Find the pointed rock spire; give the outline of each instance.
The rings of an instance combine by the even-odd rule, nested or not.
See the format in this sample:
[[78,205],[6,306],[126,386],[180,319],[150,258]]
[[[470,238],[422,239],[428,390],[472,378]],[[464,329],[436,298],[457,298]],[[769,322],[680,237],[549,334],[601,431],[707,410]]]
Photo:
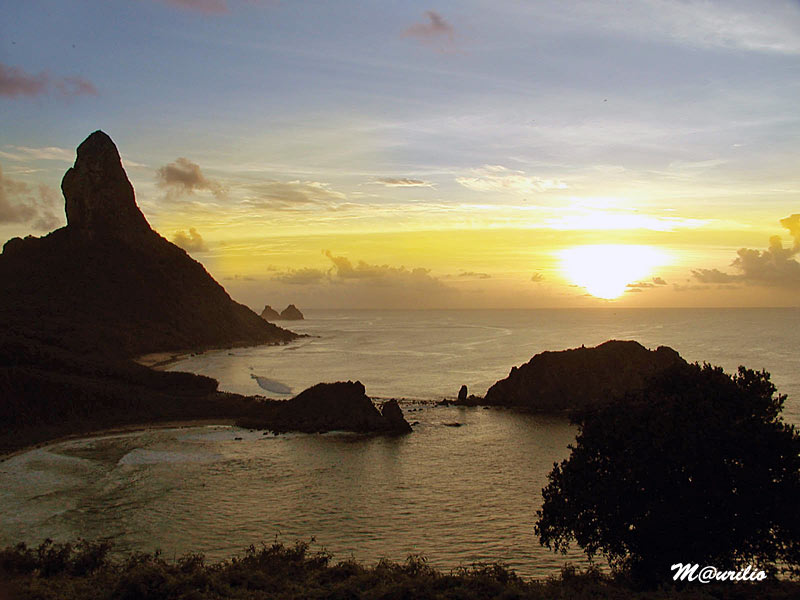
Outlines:
[[69,230],[88,237],[105,236],[128,238],[151,232],[150,226],[136,204],[133,187],[127,177],[115,144],[107,134],[98,130],[85,139],[77,149],[77,157],[73,167],[66,172],[61,185],[65,200],[65,208]]

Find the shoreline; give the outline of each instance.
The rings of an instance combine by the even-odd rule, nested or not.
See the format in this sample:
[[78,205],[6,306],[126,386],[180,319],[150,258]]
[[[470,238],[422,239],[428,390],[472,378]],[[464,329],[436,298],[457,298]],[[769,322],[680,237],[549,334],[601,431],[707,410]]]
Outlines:
[[235,419],[213,418],[199,418],[195,419],[189,419],[159,422],[139,423],[124,425],[86,432],[64,435],[17,449],[7,453],[0,454],[0,464],[16,456],[32,451],[67,441],[78,439],[89,439],[111,435],[132,433],[151,430],[170,429],[179,429],[217,425],[227,427],[235,426]]

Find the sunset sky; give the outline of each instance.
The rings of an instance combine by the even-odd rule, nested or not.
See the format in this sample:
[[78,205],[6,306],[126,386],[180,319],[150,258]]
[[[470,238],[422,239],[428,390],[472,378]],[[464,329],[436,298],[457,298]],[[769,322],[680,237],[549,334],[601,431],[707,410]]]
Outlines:
[[4,3],[0,31],[0,243],[14,236],[41,235],[65,223],[59,182],[75,157],[75,148],[90,132],[101,128],[115,140],[143,211],[155,230],[187,249],[238,300],[260,310],[264,304],[346,308],[513,308],[609,306],[799,306],[800,297],[800,2],[787,0],[508,1],[376,2],[277,0],[32,0]]

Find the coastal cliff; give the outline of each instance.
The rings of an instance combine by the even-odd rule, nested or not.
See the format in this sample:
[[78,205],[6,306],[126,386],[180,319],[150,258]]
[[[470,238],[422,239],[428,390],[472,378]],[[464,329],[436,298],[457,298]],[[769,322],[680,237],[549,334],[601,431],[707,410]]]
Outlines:
[[558,411],[579,409],[608,402],[623,395],[642,389],[649,379],[676,365],[686,363],[675,350],[662,345],[652,352],[637,342],[610,340],[596,347],[587,348],[583,347],[555,352],[546,351],[536,355],[526,364],[512,368],[508,376],[492,385],[483,399],[472,396],[464,399],[463,404],[502,406],[541,411]]

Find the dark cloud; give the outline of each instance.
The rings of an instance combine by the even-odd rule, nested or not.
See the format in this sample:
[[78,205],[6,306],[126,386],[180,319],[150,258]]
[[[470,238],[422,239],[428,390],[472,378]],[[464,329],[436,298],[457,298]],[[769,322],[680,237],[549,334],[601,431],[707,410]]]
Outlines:
[[254,195],[246,201],[253,207],[281,210],[287,210],[304,209],[310,206],[324,206],[328,208],[337,208],[347,199],[344,194],[331,189],[328,184],[314,181],[301,181],[297,180],[285,182],[275,180],[251,185],[247,189]]
[[633,283],[626,284],[626,288],[629,288],[629,292],[634,289],[640,291],[645,288],[654,288],[656,284],[649,282],[637,282]]
[[57,192],[45,185],[39,185],[33,188],[25,183],[13,180],[4,176],[0,167],[0,223],[29,223],[32,228],[41,231],[50,230],[63,222],[55,215],[55,208],[59,198]]
[[435,11],[430,10],[425,12],[426,22],[413,24],[405,30],[404,35],[408,37],[413,37],[427,43],[436,42],[444,42],[453,43],[454,31],[451,25],[444,20],[444,18]]
[[224,192],[223,188],[218,182],[206,178],[203,174],[199,165],[181,156],[176,161],[158,169],[156,174],[158,186],[168,189],[168,194],[173,195],[192,194],[198,190],[208,190],[218,197],[222,196]]
[[386,185],[388,187],[434,187],[433,183],[422,180],[406,178],[393,178],[388,177],[384,178],[378,178],[371,183]]
[[488,279],[492,276],[486,273],[478,272],[466,271],[468,272],[462,272],[457,276],[465,278],[482,279]]
[[722,283],[728,283],[738,281],[741,277],[723,272],[715,268],[713,269],[698,269],[692,271],[694,278],[703,283],[709,284]]
[[172,238],[173,243],[190,253],[193,252],[206,252],[208,249],[202,237],[195,228],[190,228],[188,234],[182,230],[176,232]]
[[273,280],[293,285],[306,285],[321,282],[329,277],[329,272],[320,269],[304,268],[302,269],[292,270],[273,276]]
[[253,277],[236,274],[232,275],[234,276],[225,277],[224,279],[228,281],[257,281],[257,279]]
[[70,97],[84,95],[99,95],[96,87],[89,81],[83,78],[72,76],[53,80],[48,74],[44,72],[34,75],[26,73],[20,69],[0,63],[0,96],[14,97],[21,96],[34,97],[48,94],[55,89],[61,96]]
[[56,89],[64,96],[98,95],[98,91],[94,85],[89,81],[81,77],[66,77],[55,82]]
[[693,285],[673,284],[673,290],[677,292],[698,291],[709,289],[708,286],[702,285]]
[[667,285],[667,282],[663,278],[659,277],[653,277],[650,282],[644,281],[630,283],[626,285],[627,291],[642,291],[645,289],[654,288],[660,286]]
[[742,248],[737,251],[737,258],[730,264],[738,273],[731,274],[715,269],[698,269],[692,271],[694,278],[703,283],[726,284],[740,282],[749,284],[795,288],[800,288],[800,263],[794,258],[800,251],[800,214],[793,214],[781,220],[780,224],[788,230],[794,241],[790,247],[784,247],[780,236],[771,236],[768,249],[762,250]]
[[273,276],[272,281],[292,285],[307,285],[311,287],[308,293],[314,294],[319,293],[319,289],[312,286],[325,285],[324,296],[333,302],[353,307],[387,307],[408,308],[440,305],[455,301],[459,292],[431,274],[430,270],[423,268],[408,269],[403,266],[377,265],[361,260],[353,262],[348,257],[335,255],[329,250],[322,252],[331,263],[328,269],[307,268],[287,271]]
[[161,0],[167,4],[187,10],[209,14],[220,14],[227,13],[229,9],[226,0]]

